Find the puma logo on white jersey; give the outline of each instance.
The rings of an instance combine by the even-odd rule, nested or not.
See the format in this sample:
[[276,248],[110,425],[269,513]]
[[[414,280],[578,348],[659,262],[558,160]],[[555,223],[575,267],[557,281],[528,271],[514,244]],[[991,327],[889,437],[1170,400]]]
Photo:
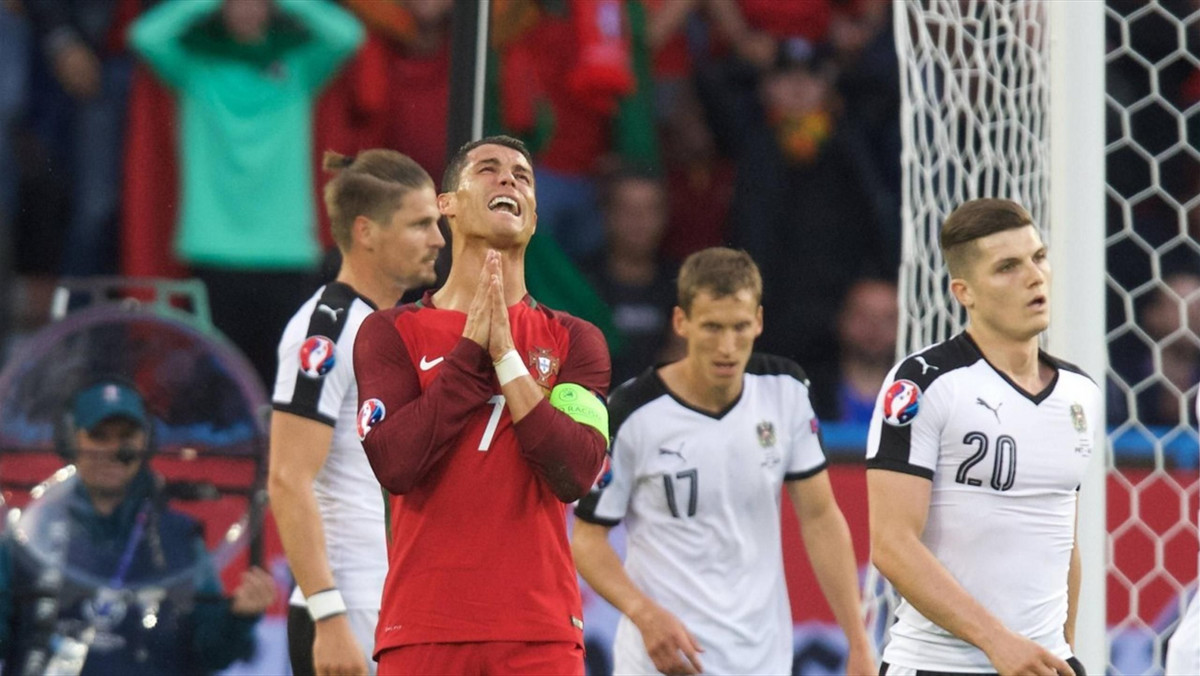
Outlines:
[[332,321],[337,322],[340,313],[344,311],[344,308],[335,309],[326,304],[322,303],[316,307],[316,311],[325,313],[329,315]]
[[937,366],[927,363],[925,359],[921,356],[916,356],[914,359],[920,363],[922,367],[922,375],[925,375],[930,369],[937,370],[941,370]]

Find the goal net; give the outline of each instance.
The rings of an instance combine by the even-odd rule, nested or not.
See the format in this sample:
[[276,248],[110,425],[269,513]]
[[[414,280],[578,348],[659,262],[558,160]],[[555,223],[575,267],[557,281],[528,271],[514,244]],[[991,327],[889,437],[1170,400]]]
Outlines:
[[[1062,197],[1051,169],[1050,105],[1061,105],[1062,92],[1051,92],[1052,44],[1061,30],[1078,30],[1077,26],[1053,26],[1051,0],[913,0],[893,3],[895,36],[901,71],[903,154],[903,260],[900,272],[901,355],[944,339],[961,329],[965,317],[952,301],[937,242],[941,221],[962,201],[977,197],[1008,197],[1027,206],[1049,242],[1069,251],[1080,238],[1104,239],[1106,312],[1094,325],[1071,329],[1107,343],[1108,434],[1111,452],[1106,454],[1104,540],[1084,566],[1107,571],[1100,594],[1107,600],[1091,613],[1104,615],[1101,635],[1077,638],[1100,646],[1108,665],[1085,662],[1093,672],[1162,673],[1164,649],[1197,576],[1197,450],[1194,414],[1200,367],[1200,68],[1200,6],[1190,0],[1109,1],[1103,9],[1106,46],[1094,55],[1104,61],[1106,116],[1101,161],[1107,168],[1103,217],[1106,232],[1061,215],[1051,224],[1051,204]],[[882,642],[896,602],[884,581],[872,570],[867,582],[868,617]],[[1098,294],[1098,290],[1057,277],[1055,295]],[[1080,165],[1073,170],[1100,172],[1105,167]],[[1057,314],[1052,332],[1065,320]]]

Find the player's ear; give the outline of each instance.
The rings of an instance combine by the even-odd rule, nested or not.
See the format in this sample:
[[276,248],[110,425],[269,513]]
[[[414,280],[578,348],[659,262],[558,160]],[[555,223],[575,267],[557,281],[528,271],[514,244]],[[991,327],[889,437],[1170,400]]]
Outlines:
[[375,229],[374,224],[368,216],[360,215],[356,216],[351,227],[351,233],[354,246],[366,251],[373,250],[375,234]]
[[967,281],[961,278],[953,278],[950,282],[950,291],[962,307],[969,309],[974,306],[974,295]]
[[686,328],[687,316],[684,310],[678,306],[673,307],[672,322],[672,326],[675,333],[682,338],[686,339],[687,335]]
[[456,194],[443,192],[437,195],[437,204],[439,212],[444,216],[451,216],[456,215]]
[[761,336],[764,329],[764,312],[763,307],[761,304],[757,307],[756,314],[756,318],[757,326],[755,332],[755,337]]

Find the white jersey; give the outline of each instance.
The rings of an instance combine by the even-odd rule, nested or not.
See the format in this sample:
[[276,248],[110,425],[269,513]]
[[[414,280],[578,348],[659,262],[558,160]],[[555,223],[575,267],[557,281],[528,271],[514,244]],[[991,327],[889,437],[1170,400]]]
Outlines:
[[[333,426],[333,434],[329,454],[314,481],[313,489],[321,515],[326,542],[326,554],[336,584],[349,608],[378,610],[387,569],[387,551],[383,497],[380,486],[370,466],[357,434],[358,395],[353,366],[353,347],[360,324],[375,308],[346,284],[334,282],[319,289],[293,316],[283,333],[278,350],[279,368],[273,395],[273,408]],[[292,605],[305,605],[298,586],[291,597]]]
[[[628,532],[625,568],[636,586],[683,622],[705,651],[700,657],[707,673],[790,674],[793,655],[793,628],[782,563],[780,504],[782,481],[807,478],[824,470],[826,463],[804,373],[790,360],[754,354],[748,365],[740,398],[725,411],[716,415],[695,409],[675,397],[652,369],[613,392],[609,407],[613,431],[611,469],[576,509],[578,519],[610,526],[624,519]],[[656,673],[640,634],[627,617],[620,618],[614,643],[615,673]]]
[[[1063,634],[1067,613],[1067,580],[1076,520],[1076,494],[1092,455],[1095,425],[1102,425],[1100,391],[1094,382],[1077,368],[1041,352],[1038,358],[1058,371],[1049,386],[1035,396],[1024,391],[987,361],[972,339],[965,333],[904,359],[890,373],[877,400],[868,436],[867,469],[898,471],[932,480],[929,513],[921,540],[970,595],[1011,630],[1034,641],[1063,660],[1073,656]],[[903,599],[882,658],[891,665],[933,671],[994,672],[985,653],[927,619]]]

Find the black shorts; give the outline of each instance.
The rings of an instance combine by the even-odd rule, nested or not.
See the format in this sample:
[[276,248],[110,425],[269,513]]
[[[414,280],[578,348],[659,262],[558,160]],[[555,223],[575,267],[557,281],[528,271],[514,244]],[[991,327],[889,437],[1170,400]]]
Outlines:
[[313,643],[315,636],[315,626],[306,607],[289,605],[287,624],[288,646],[289,655],[293,676],[315,676],[313,653]]

